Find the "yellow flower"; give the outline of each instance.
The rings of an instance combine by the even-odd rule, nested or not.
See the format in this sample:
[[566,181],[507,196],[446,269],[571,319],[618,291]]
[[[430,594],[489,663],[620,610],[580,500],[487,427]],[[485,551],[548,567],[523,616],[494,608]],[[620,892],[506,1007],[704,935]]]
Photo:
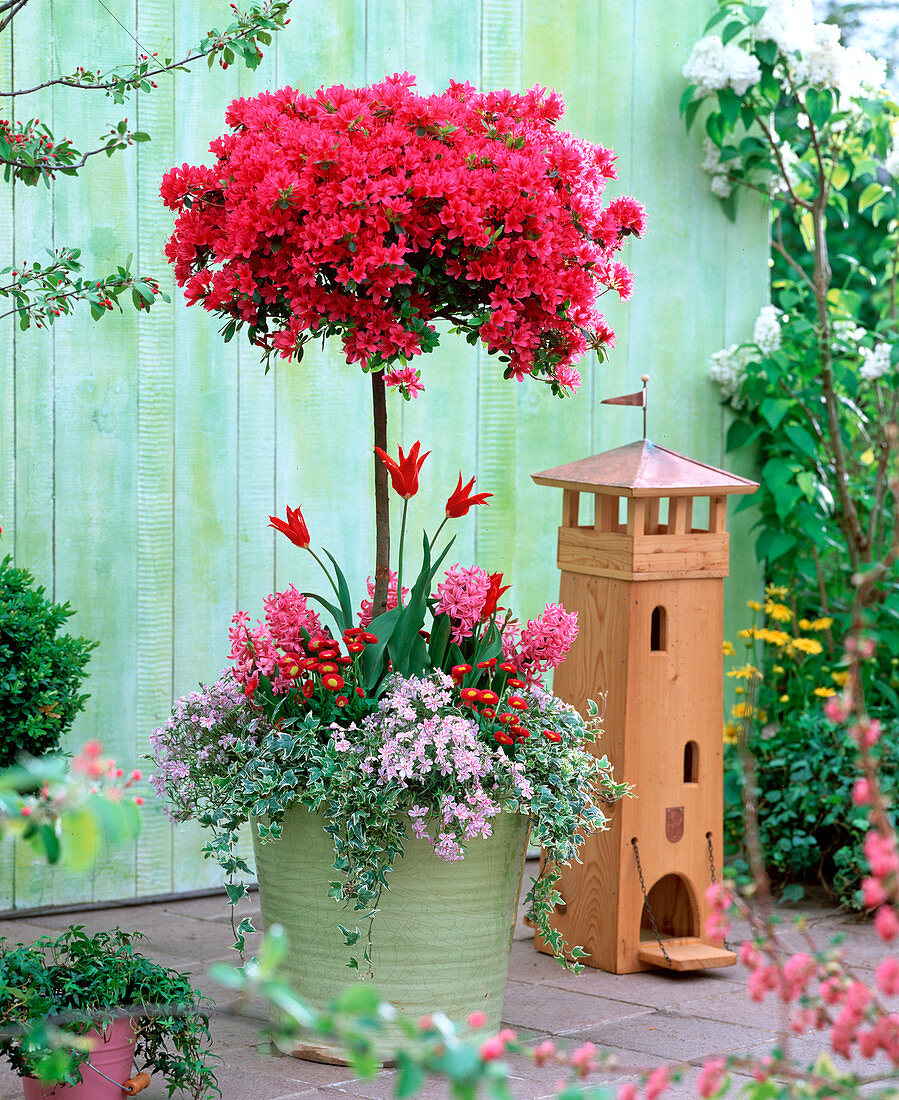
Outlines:
[[723,729],[723,741],[730,744],[736,743],[740,731],[739,726],[735,723],[729,722],[724,724]]
[[784,666],[777,664],[773,666],[773,673],[780,675],[784,673]]
[[768,642],[781,648],[787,645],[791,640],[790,635],[783,631],[775,630],[768,628],[761,628],[756,631],[755,637],[763,641]]
[[741,695],[745,693],[745,689],[741,686],[739,686],[734,689],[736,695]]
[[765,604],[765,613],[777,622],[789,622],[793,617],[793,613],[791,609],[784,604],[768,599]]
[[859,456],[862,463],[869,466],[873,464],[875,460],[874,451],[869,448]]
[[813,693],[817,696],[824,698],[836,695],[836,691],[830,687],[822,686],[815,688]]
[[846,670],[840,670],[831,672],[831,678],[837,685],[841,687],[845,685],[849,678],[850,673]]
[[738,636],[745,639],[749,639],[757,637],[757,632],[755,628],[746,628],[738,631]]
[[723,656],[734,656],[736,652],[735,648],[732,642],[725,640],[723,643]]
[[821,643],[814,639],[802,637],[797,637],[792,640],[792,646],[801,652],[811,655],[815,655],[820,654],[823,650]]
[[790,698],[788,694],[784,694],[779,697],[779,701],[782,703],[788,703]]
[[834,620],[830,617],[823,617],[813,621],[807,629],[817,632],[828,630],[832,625]]
[[762,675],[760,670],[751,664],[747,664],[739,668],[728,671],[726,675],[732,678],[745,679],[749,680],[756,679],[760,679]]
[[802,630],[806,631],[811,629],[812,624],[810,620],[804,618],[799,620],[798,627]]
[[759,612],[761,610],[762,606],[760,602],[755,600],[750,600],[746,602],[749,609],[755,612]]
[[765,593],[767,597],[778,597],[783,598],[788,595],[788,589],[784,586],[778,586],[771,585],[766,586]]
[[746,702],[737,702],[732,708],[731,713],[734,718],[742,719],[752,717],[755,713],[755,708],[750,704]]

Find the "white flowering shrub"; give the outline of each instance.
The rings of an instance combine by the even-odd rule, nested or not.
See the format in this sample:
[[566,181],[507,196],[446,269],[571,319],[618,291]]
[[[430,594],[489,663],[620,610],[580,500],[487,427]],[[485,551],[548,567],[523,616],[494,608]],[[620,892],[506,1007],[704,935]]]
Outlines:
[[[846,578],[861,575],[884,556],[893,534],[895,505],[889,485],[895,464],[888,437],[899,416],[899,168],[899,110],[883,90],[884,64],[857,47],[843,44],[838,26],[815,22],[811,0],[773,0],[768,5],[720,0],[683,68],[688,84],[680,103],[689,130],[699,122],[705,132],[697,158],[726,214],[734,218],[739,193],[746,189],[768,199],[772,218],[772,304],[762,309],[748,338],[713,354],[708,374],[735,415],[726,440],[730,449],[753,447],[761,460],[762,488],[749,504],[760,509],[756,548],[771,583],[788,586],[799,604],[806,596],[836,622],[828,643],[835,648],[847,631],[851,592]],[[894,565],[881,580],[873,611],[883,642],[871,671],[871,699],[899,710],[899,573]]]

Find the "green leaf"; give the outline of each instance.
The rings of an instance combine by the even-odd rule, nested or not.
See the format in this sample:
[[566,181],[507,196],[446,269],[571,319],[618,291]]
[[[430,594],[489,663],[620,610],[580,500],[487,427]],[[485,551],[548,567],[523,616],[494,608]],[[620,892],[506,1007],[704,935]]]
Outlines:
[[684,114],[698,86],[695,84],[690,84],[684,91],[680,99],[679,110],[681,114]]
[[702,102],[702,101],[698,99],[692,101],[685,110],[685,126],[688,133],[691,128]]
[[815,475],[810,471],[802,471],[796,476],[796,481],[798,486],[809,502],[813,502],[817,494],[817,481]]
[[730,13],[726,7],[722,7],[721,9],[711,16],[706,25],[704,32],[704,34],[708,34],[709,31],[720,22],[727,18]]
[[353,617],[354,611],[349,589],[345,576],[333,555],[325,548],[324,551],[334,566],[337,579],[337,586],[342,614],[342,620],[338,620],[338,628],[342,631],[353,626]]
[[753,442],[761,435],[763,430],[762,426],[753,424],[744,420],[735,420],[728,429],[726,437],[726,451],[734,451],[747,446]]
[[800,425],[794,424],[786,424],[783,430],[784,434],[799,453],[805,456],[814,456],[817,451],[817,446],[816,441],[810,433]]
[[805,107],[810,119],[816,128],[820,129],[824,127],[833,111],[834,101],[832,92],[826,88],[819,88],[811,87],[806,90],[805,97]]
[[712,111],[707,117],[705,123],[705,128],[708,136],[716,146],[720,147],[724,138],[724,128],[722,116],[719,112]]
[[766,528],[760,535],[756,543],[756,554],[758,559],[770,563],[776,560],[793,549],[798,545],[798,540],[794,535],[784,532]]
[[366,982],[359,982],[344,989],[334,1004],[334,1008],[337,1012],[354,1016],[377,1017],[379,1008],[382,998],[374,986]]
[[728,88],[723,88],[718,93],[718,101],[721,112],[725,120],[731,128],[735,125],[740,115],[741,103],[741,98],[732,90]]
[[831,175],[831,185],[837,190],[841,190],[849,182],[851,174],[848,168],[843,163],[835,165]]
[[744,7],[744,13],[752,25],[758,24],[763,17],[767,9],[767,5],[754,5],[746,4]]
[[745,24],[735,19],[725,27],[721,36],[722,45],[725,45],[739,35],[744,29]]
[[790,411],[794,404],[787,399],[767,397],[763,400],[760,407],[760,412],[762,416],[770,426],[772,430],[776,430],[784,418]]
[[417,1063],[413,1061],[405,1051],[400,1050],[397,1055],[396,1068],[396,1077],[394,1083],[394,1096],[399,1100],[416,1095],[424,1085],[426,1078],[423,1070]]
[[858,209],[861,214],[869,207],[881,199],[885,193],[884,189],[878,182],[873,182],[864,188],[858,200]]

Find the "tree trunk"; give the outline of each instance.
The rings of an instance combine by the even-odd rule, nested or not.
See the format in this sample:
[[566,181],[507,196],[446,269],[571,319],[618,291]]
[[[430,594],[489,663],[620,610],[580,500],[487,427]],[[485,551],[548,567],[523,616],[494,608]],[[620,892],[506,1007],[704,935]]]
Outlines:
[[[374,471],[376,538],[375,582],[372,617],[376,617],[386,611],[389,580],[390,535],[389,522],[388,471],[376,453],[374,459]],[[371,374],[372,392],[372,405],[375,446],[387,451],[387,419],[386,392],[382,370],[373,370]]]

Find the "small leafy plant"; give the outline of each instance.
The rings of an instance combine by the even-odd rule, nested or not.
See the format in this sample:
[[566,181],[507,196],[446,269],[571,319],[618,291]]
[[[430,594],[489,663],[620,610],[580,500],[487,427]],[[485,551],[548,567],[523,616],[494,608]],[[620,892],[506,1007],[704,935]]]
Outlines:
[[0,938],[0,1053],[18,1075],[74,1084],[81,1080],[81,1066],[90,1059],[90,1050],[80,1038],[94,1026],[106,1027],[117,1017],[132,1016],[136,1035],[135,1060],[140,1070],[157,1071],[165,1077],[169,1095],[181,1090],[198,1099],[220,1094],[213,1068],[207,1014],[202,996],[194,990],[186,977],[155,962],[134,950],[134,943],[143,935],[115,929],[89,936],[81,926],[69,927],[58,939],[43,937],[30,944],[11,944]]
[[98,643],[82,638],[58,633],[74,612],[69,604],[56,604],[47,599],[43,585],[35,588],[33,575],[25,569],[13,567],[11,557],[7,556],[0,563],[0,767],[10,766],[23,751],[37,757],[55,749],[77,713],[82,710],[88,695],[79,693],[90,652]]

